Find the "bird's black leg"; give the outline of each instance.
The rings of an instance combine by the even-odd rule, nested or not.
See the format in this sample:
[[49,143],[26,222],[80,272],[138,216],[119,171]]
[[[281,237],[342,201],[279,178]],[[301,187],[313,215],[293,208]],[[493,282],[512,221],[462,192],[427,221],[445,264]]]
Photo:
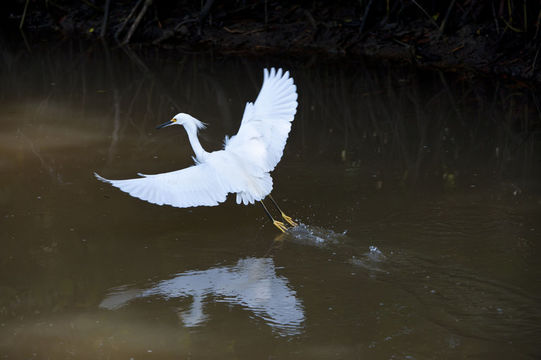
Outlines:
[[282,218],[286,221],[292,226],[297,226],[298,224],[292,220],[292,218],[286,215],[280,208],[277,203],[269,193],[268,197],[269,197],[276,208],[281,214]]
[[284,232],[288,229],[287,228],[284,223],[281,222],[274,219],[268,210],[262,200],[260,202],[264,210],[271,221],[280,231]]

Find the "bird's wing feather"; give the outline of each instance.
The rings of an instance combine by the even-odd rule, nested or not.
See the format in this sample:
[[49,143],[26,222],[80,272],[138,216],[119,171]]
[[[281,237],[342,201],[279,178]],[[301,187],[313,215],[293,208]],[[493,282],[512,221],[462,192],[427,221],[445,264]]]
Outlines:
[[133,196],[158,205],[169,205],[182,208],[200,206],[215,206],[226,200],[227,195],[230,190],[228,185],[222,181],[213,167],[208,164],[205,163],[180,170],[154,175],[144,175],[144,177],[124,180],[112,180],[106,179],[95,173],[95,176],[102,181],[108,183]]
[[234,152],[243,155],[244,159],[248,161],[259,170],[265,172],[272,171],[281,159],[286,142],[297,107],[297,93],[295,84],[287,71],[285,73],[280,69],[271,68],[270,71],[264,68],[264,79],[263,84],[255,103],[247,103],[238,133],[226,142],[225,150]]

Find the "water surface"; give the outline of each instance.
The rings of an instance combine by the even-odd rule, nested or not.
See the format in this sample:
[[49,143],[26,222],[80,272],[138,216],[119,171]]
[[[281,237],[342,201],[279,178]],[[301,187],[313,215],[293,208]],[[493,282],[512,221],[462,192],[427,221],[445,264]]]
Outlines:
[[[541,357],[541,262],[540,231],[541,207],[540,118],[538,94],[524,85],[376,64],[266,58],[247,59],[145,52],[134,53],[93,44],[70,43],[29,51],[2,52],[0,95],[1,242],[0,263],[0,357],[5,358],[82,358],[95,359],[138,358],[421,359],[434,358],[525,359]],[[274,173],[274,198],[302,225],[281,236],[258,206],[236,206],[233,197],[220,207],[179,209],[148,204],[95,180],[93,171],[109,178],[130,178],[136,174],[169,171],[190,165],[192,152],[182,128],[154,129],[179,111],[188,112],[209,125],[200,137],[206,150],[220,149],[224,136],[236,133],[246,101],[255,100],[265,66],[283,66],[291,71],[299,90],[299,108],[283,158]]]

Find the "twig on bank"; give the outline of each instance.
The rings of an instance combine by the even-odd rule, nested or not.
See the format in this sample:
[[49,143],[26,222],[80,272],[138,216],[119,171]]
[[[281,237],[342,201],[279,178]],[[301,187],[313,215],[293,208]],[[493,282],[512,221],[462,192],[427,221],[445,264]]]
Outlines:
[[117,41],[118,42],[119,42],[118,39],[120,35],[126,26],[127,24],[135,13],[135,12],[142,2],[144,0],[138,0],[134,7],[132,9],[129,14],[126,18],[122,24],[116,32],[114,36]]
[[109,12],[110,8],[110,4],[111,0],[106,0],[105,7],[104,16],[102,26],[100,33],[100,37],[102,38],[105,36],[107,28],[108,22]]
[[202,24],[208,16],[215,0],[207,0],[201,10],[199,17],[199,20]]
[[135,30],[138,26],[146,12],[148,8],[151,4],[153,0],[145,0],[143,7],[137,16],[128,33],[122,44],[124,45],[129,43],[130,40]]
[[456,1],[457,0],[453,0],[450,5],[442,22],[439,29],[441,35],[443,33],[452,9]]
[[496,12],[493,1],[492,3],[492,11],[495,24],[496,28],[496,31],[498,35],[500,34],[499,23],[497,17]]
[[508,28],[515,32],[519,33],[523,32],[523,31],[511,25],[511,23],[507,22],[503,17],[502,20],[506,25],[506,28]]
[[411,2],[417,6],[426,16],[434,26],[438,29],[439,29],[439,27],[437,23],[434,20],[422,6],[415,0],[411,0]]
[[26,1],[23,12],[19,26],[19,29],[22,29],[26,17],[27,9],[29,4],[29,0],[26,0]]
[[462,44],[458,46],[451,50],[450,53],[454,53],[464,48],[464,44]]
[[367,17],[373,2],[373,0],[369,0],[369,1],[365,9],[361,22],[359,30],[359,33],[363,33],[362,32],[364,28]]
[[535,41],[537,38],[539,33],[539,29],[541,24],[541,8],[540,10],[537,18],[536,25],[536,30],[535,34],[533,38]]
[[246,35],[255,33],[265,31],[265,28],[258,28],[248,31],[244,31],[236,29],[231,29],[225,26],[222,28],[229,33],[234,34],[239,34]]
[[[198,35],[201,35],[202,31],[203,23],[205,22],[206,18],[210,16],[210,11],[215,0],[207,0],[204,5],[202,3],[201,13],[200,11],[199,18],[199,25],[197,31],[198,31]],[[209,21],[210,24],[212,21],[212,16]]]
[[26,37],[26,35],[23,29],[20,29],[20,33],[26,48],[29,53],[33,53],[32,52],[31,48]]

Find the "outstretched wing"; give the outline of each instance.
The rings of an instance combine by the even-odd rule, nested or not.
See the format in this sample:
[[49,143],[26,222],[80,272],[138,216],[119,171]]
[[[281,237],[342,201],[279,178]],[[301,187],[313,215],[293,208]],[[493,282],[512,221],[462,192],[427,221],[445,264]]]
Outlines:
[[263,84],[255,103],[247,103],[238,133],[230,139],[226,140],[225,150],[236,153],[264,172],[272,171],[281,159],[286,142],[297,107],[297,97],[296,87],[288,72],[284,72],[280,69],[271,68],[270,71],[264,68],[264,79]]
[[169,205],[180,208],[200,206],[215,206],[226,200],[227,195],[229,191],[227,185],[222,182],[215,169],[207,164],[203,163],[180,170],[171,172],[153,175],[143,175],[139,178],[122,180],[112,180],[106,179],[95,173],[95,176],[100,180],[110,184],[129,194],[134,197],[159,205]]

